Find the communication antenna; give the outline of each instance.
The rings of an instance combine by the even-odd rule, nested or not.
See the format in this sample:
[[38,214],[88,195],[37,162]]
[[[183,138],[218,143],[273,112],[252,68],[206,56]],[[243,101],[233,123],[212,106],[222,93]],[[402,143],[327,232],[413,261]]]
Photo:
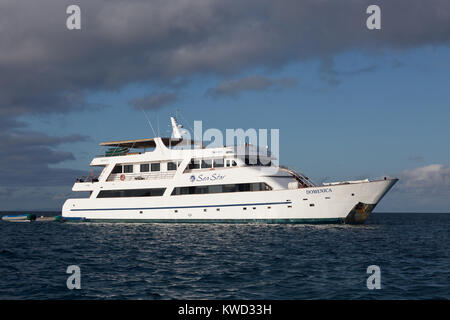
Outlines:
[[157,116],[157,127],[158,137],[160,137],[160,128],[159,121],[159,117],[157,114],[156,118]]
[[157,136],[153,127],[147,115],[143,109],[141,107],[141,109],[144,114],[144,115],[146,118],[148,122],[148,123],[152,130],[155,137]]
[[176,110],[176,114],[178,118],[178,113],[180,113],[180,118],[182,119],[183,123],[187,124],[187,125],[191,131],[193,133],[194,133],[194,129],[191,127],[189,123],[185,118],[181,112],[177,109]]
[[170,117],[172,128],[173,134],[173,138],[177,139],[181,139],[182,137],[181,131],[180,130],[182,127],[182,125],[179,125],[177,121],[174,117]]

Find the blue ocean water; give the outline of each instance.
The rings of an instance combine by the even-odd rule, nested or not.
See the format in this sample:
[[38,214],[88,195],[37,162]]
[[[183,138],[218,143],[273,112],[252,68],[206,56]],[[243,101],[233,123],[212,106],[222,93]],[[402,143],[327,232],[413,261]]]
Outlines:
[[[359,226],[345,225],[183,224],[119,224],[38,222],[28,223],[12,223],[0,221],[0,299],[450,299],[450,245],[449,240],[450,214],[424,213],[374,213],[367,223]],[[369,290],[366,285],[368,265],[378,265],[381,271],[381,290]],[[81,290],[69,290],[65,283],[70,275],[65,272],[69,265],[79,265],[81,272]]]

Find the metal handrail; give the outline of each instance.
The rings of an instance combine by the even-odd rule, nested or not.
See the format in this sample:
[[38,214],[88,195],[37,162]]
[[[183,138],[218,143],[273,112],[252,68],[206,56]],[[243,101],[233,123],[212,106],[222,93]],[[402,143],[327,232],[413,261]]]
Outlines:
[[[139,180],[168,179],[173,178],[174,174],[175,176],[175,171],[171,171],[173,172],[164,172],[134,173],[129,173],[127,174],[123,173],[112,174],[108,177],[107,181],[131,181]],[[124,174],[125,178],[126,179],[122,180],[120,178],[122,174]]]
[[94,183],[99,181],[99,176],[95,177],[87,176],[81,176],[76,179],[76,183],[84,183],[89,182]]

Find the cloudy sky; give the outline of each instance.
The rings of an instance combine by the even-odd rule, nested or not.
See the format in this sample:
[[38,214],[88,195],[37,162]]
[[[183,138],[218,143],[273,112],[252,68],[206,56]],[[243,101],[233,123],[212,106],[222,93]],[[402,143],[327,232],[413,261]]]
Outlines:
[[[386,175],[400,177],[400,182],[379,205],[378,211],[450,211],[450,0],[344,0],[266,0],[156,0],[88,0],[84,1],[48,0],[31,1],[0,0],[0,210],[58,209],[69,195],[75,178],[89,173],[89,164],[93,156],[101,152],[97,144],[102,141],[152,137],[152,132],[140,109],[144,109],[163,136],[168,133],[168,117],[180,109],[186,127],[192,126],[194,120],[203,120],[203,128],[280,128],[280,161],[307,174],[318,182],[346,179],[378,178]],[[81,30],[68,30],[66,8],[74,3],[81,8]],[[375,4],[381,8],[381,30],[367,30],[367,6]]]

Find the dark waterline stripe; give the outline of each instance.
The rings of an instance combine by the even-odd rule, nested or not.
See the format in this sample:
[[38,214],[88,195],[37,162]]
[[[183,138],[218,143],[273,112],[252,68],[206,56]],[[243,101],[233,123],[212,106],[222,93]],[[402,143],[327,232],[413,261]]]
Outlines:
[[296,218],[288,219],[290,218],[280,219],[101,219],[97,219],[87,219],[83,221],[72,221],[77,223],[84,222],[125,223],[192,223],[190,224],[206,223],[238,224],[258,223],[269,224],[344,224],[344,218]]
[[282,202],[260,203],[238,204],[211,205],[193,206],[188,206],[166,207],[160,207],[138,208],[113,208],[91,209],[70,209],[70,211],[101,211],[124,210],[149,210],[176,209],[197,208],[218,207],[222,207],[245,206],[254,206],[269,205],[273,205],[290,204],[293,202],[291,201],[285,201],[287,202]]

